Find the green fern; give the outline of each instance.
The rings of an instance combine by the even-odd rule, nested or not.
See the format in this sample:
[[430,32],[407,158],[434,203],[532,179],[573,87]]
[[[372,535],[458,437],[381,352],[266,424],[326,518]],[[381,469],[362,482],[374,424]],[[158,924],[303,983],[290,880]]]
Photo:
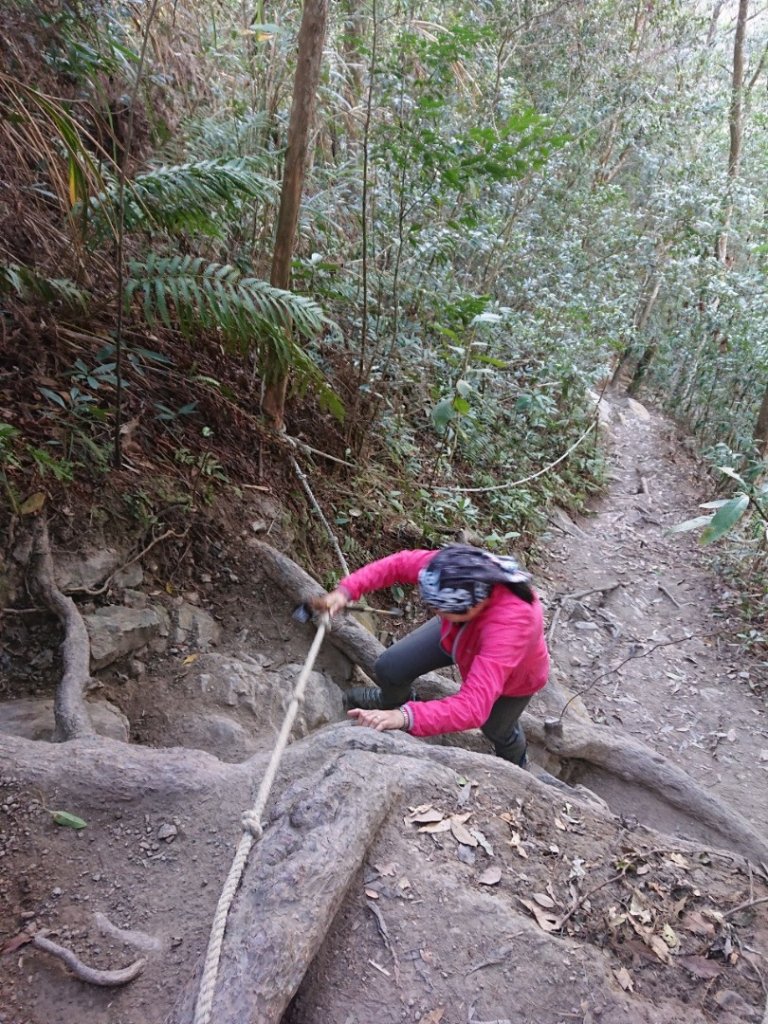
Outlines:
[[22,300],[40,299],[46,302],[59,302],[69,307],[78,306],[84,309],[88,303],[88,294],[76,286],[69,278],[49,278],[39,274],[31,268],[15,263],[0,265],[0,294],[14,293]]
[[169,327],[177,326],[187,337],[206,329],[219,332],[234,350],[244,353],[255,352],[260,371],[268,378],[292,367],[304,383],[312,382],[319,387],[321,401],[339,417],[344,413],[339,400],[323,383],[321,371],[296,339],[294,331],[308,338],[317,334],[328,322],[321,309],[313,300],[271,286],[262,280],[243,276],[236,268],[191,256],[164,258],[149,255],[144,262],[129,262],[129,278],[126,288],[126,302],[140,296],[145,317],[151,322],[159,320]]
[[[236,214],[245,200],[269,203],[277,198],[278,188],[275,182],[259,173],[260,161],[252,156],[236,159],[216,159],[157,168],[140,175],[126,183],[124,224],[127,231],[158,228],[174,233],[190,230],[216,238],[222,235],[222,214]],[[112,178],[106,190],[91,199],[90,207],[98,226],[104,227],[107,222],[115,223],[119,189],[117,182]]]
[[180,127],[179,137],[183,138],[186,150],[206,159],[242,157],[247,154],[251,159],[255,159],[264,170],[275,158],[275,152],[263,149],[270,129],[270,117],[266,111],[258,111],[241,113],[225,110],[212,115],[187,118]]

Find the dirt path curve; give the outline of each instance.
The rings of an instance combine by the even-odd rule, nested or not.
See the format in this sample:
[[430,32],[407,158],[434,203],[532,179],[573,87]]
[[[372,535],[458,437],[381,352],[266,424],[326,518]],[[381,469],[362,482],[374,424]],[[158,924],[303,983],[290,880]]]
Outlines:
[[[557,678],[580,694],[595,721],[620,728],[655,748],[743,814],[758,829],[768,833],[768,721],[765,710],[766,666],[747,659],[737,634],[744,628],[723,609],[730,581],[718,577],[713,549],[701,549],[694,534],[667,534],[668,528],[697,514],[697,505],[712,496],[666,418],[625,399],[609,405],[610,492],[595,504],[592,515],[575,522],[560,513],[553,518],[547,547],[551,557],[543,588],[549,600],[550,639]],[[623,812],[631,814],[650,810],[630,803],[625,793]],[[600,587],[613,588],[576,598],[569,596]],[[656,825],[674,831],[674,819]]]

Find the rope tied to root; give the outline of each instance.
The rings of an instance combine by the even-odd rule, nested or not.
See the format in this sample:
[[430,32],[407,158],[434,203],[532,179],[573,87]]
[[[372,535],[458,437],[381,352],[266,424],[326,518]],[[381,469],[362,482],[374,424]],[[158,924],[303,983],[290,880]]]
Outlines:
[[228,913],[238,888],[252,846],[263,837],[262,816],[268,799],[299,708],[305,692],[307,682],[331,619],[326,612],[320,618],[314,639],[296,682],[295,688],[253,807],[244,813],[242,819],[243,834],[240,839],[226,880],[218,902],[211,929],[194,1016],[194,1024],[208,1024],[210,1019]]

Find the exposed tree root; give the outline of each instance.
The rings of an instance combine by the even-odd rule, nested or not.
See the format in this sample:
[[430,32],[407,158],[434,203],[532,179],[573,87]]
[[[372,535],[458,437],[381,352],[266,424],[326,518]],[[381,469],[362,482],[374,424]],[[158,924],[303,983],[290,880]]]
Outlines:
[[62,960],[78,979],[87,983],[103,987],[118,987],[126,984],[138,977],[146,964],[146,960],[142,958],[125,968],[116,970],[103,970],[92,968],[85,964],[70,950],[52,941],[41,934],[35,934],[31,940],[32,945]]
[[30,559],[30,574],[32,585],[48,608],[58,617],[64,629],[64,639],[62,644],[63,674],[56,691],[54,706],[55,727],[53,738],[54,742],[65,741],[94,734],[84,697],[90,678],[90,644],[84,621],[73,600],[62,593],[55,582],[47,520],[42,515],[36,520]]
[[541,721],[529,715],[525,720],[525,727],[530,737],[545,746],[547,750],[561,758],[577,759],[597,766],[632,784],[639,785],[655,793],[667,803],[694,818],[718,837],[721,844],[737,851],[759,863],[768,859],[768,842],[737,812],[729,809],[715,796],[698,786],[689,775],[657,752],[622,732],[602,726],[569,720],[558,723],[562,728],[546,728]]

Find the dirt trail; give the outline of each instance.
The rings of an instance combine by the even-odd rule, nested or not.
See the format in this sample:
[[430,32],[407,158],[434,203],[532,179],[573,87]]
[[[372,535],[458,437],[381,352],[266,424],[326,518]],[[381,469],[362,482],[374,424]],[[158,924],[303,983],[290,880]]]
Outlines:
[[[744,626],[729,617],[725,608],[732,586],[716,574],[714,549],[701,549],[694,534],[668,534],[668,528],[697,514],[697,505],[712,496],[706,482],[696,478],[696,467],[666,419],[635,403],[612,403],[609,408],[611,485],[608,495],[595,504],[592,516],[575,521],[555,515],[547,547],[550,557],[548,576],[550,641],[559,678],[580,694],[595,721],[622,729],[649,744],[741,812],[760,830],[768,830],[768,722],[765,715],[766,666],[746,657],[738,634]],[[643,818],[642,792],[624,795],[624,812]],[[614,588],[575,599],[569,596],[600,587]],[[655,824],[674,833],[676,824],[672,818]],[[604,792],[614,808],[621,795]]]

